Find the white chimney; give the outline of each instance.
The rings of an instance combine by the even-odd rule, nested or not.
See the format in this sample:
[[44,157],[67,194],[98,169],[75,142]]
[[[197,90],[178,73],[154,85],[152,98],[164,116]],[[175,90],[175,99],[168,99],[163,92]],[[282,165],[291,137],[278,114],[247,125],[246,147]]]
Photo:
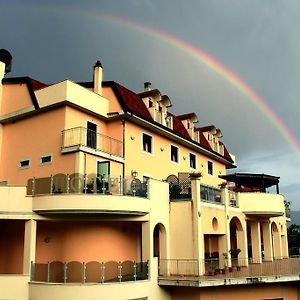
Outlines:
[[151,89],[151,82],[145,82],[144,85],[144,91],[150,91]]
[[95,63],[94,68],[94,75],[93,79],[94,83],[94,92],[100,95],[102,95],[102,86],[103,74],[103,70],[101,62],[99,60]]

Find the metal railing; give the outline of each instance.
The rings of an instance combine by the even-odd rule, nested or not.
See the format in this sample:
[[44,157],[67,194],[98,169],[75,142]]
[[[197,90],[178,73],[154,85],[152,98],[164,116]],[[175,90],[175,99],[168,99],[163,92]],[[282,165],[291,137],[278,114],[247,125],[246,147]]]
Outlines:
[[85,174],[76,173],[72,174],[62,174],[52,175],[48,177],[40,178],[30,178],[27,182],[27,195],[36,196],[36,195],[80,194],[116,195],[123,195],[143,197],[147,197],[147,182],[143,183],[137,179],[117,177],[117,178],[106,176],[97,176],[94,174]]
[[53,261],[52,262],[42,263],[31,263],[31,281],[39,282],[54,283],[103,283],[122,282],[144,280],[148,279],[148,268],[149,270],[148,262],[141,262],[129,261],[119,262],[115,261],[103,262],[91,261],[86,263],[84,262],[73,261],[69,262]]
[[245,278],[253,278],[271,276],[298,275],[300,274],[300,257],[294,257],[292,258],[282,258],[273,260],[266,258],[263,259],[259,258],[241,258],[228,260],[222,259],[209,259],[205,260],[187,259],[159,259],[159,277],[179,278],[178,277],[187,279],[196,277],[204,279]]
[[83,127],[74,127],[76,128],[67,129],[62,131],[62,149],[68,148],[76,146],[84,146],[100,151],[120,157],[123,157],[123,142],[113,138],[96,132]]

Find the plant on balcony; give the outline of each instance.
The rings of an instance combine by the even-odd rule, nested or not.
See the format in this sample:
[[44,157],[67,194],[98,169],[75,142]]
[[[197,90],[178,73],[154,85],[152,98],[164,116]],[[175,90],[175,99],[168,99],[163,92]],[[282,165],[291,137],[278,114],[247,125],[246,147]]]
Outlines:
[[240,267],[238,265],[238,255],[240,254],[241,250],[242,249],[237,248],[233,248],[229,250],[230,256],[231,254],[231,259],[232,259],[236,262],[236,266],[238,271],[240,270]]

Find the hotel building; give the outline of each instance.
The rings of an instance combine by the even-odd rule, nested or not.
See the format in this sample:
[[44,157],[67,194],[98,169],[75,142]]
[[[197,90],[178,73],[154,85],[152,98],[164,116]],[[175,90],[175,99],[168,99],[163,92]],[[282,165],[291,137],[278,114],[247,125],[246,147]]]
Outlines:
[[263,174],[235,173],[236,160],[224,144],[221,130],[215,126],[198,127],[196,113],[175,115],[170,112],[171,99],[146,82],[142,92],[136,93],[113,81],[103,81],[103,68],[98,60],[94,66],[92,82],[75,82],[67,80],[46,84],[28,77],[8,78],[12,59],[8,51],[0,49],[0,299],[62,300],[97,299],[140,299],[166,300],[193,299],[298,299],[300,260],[288,256],[287,233],[284,197],[279,190],[279,177]]

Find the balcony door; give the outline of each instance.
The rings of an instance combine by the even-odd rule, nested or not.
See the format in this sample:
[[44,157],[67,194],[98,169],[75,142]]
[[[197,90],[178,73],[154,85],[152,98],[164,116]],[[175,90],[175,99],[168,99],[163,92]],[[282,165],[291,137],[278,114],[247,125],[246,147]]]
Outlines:
[[89,121],[87,121],[87,139],[86,143],[87,147],[89,147],[95,149],[97,148],[97,124],[93,123]]
[[106,194],[105,193],[109,192],[109,184],[110,166],[110,162],[108,161],[98,161],[97,164],[97,192]]

